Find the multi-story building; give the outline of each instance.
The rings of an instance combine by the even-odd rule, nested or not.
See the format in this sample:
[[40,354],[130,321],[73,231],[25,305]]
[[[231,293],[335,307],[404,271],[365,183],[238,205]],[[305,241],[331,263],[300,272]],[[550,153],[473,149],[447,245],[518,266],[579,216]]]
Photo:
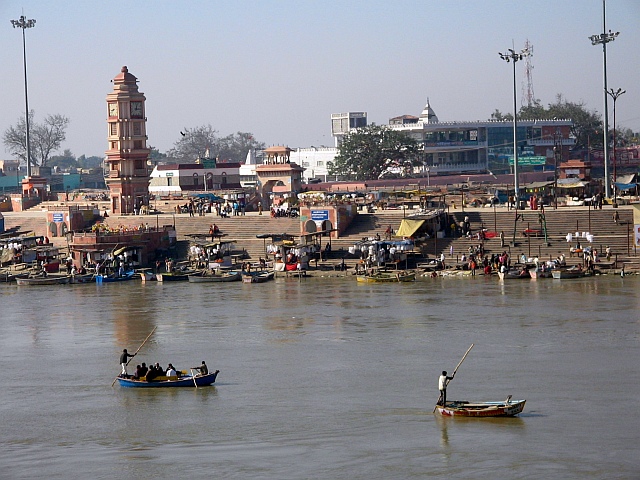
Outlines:
[[[422,145],[424,153],[424,167],[429,169],[430,175],[447,175],[469,173],[509,173],[513,167],[513,121],[502,121],[440,122],[428,101],[419,117],[405,115],[390,119],[388,127],[392,129],[406,132]],[[563,153],[562,158],[568,158],[569,149],[576,142],[570,135],[573,122],[569,120],[517,120],[518,164],[521,171],[554,170],[557,157],[554,153],[554,147],[562,149]]]
[[[422,146],[424,153],[424,170],[428,170],[430,175],[451,175],[469,173],[509,173],[513,167],[513,121],[468,121],[440,122],[428,99],[426,104],[419,116],[403,115],[389,119],[388,128],[405,132]],[[521,171],[554,170],[557,158],[568,158],[569,150],[576,142],[570,135],[573,122],[569,120],[519,120],[517,129],[518,147],[518,164]],[[357,127],[345,127],[352,124],[349,119],[358,114],[332,114],[332,133],[336,139],[336,145],[339,146],[345,134]],[[554,155],[554,148],[563,150],[562,156]],[[311,168],[302,159],[301,164],[307,168]],[[332,159],[322,159],[326,162]]]

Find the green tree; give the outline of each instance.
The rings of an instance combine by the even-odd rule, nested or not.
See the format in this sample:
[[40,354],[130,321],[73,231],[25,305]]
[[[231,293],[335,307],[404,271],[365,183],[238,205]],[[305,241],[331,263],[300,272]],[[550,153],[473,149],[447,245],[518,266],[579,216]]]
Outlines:
[[378,179],[385,175],[400,176],[411,176],[414,166],[422,165],[420,150],[417,141],[404,132],[396,131],[385,126],[371,125],[357,129],[346,134],[339,148],[339,153],[329,165],[329,173],[350,180],[359,180]]
[[77,158],[77,162],[79,167],[85,169],[89,169],[99,167],[101,167],[104,161],[102,157],[97,156],[93,156],[87,157],[84,154]]
[[491,114],[491,120],[500,121],[513,121],[513,115],[509,113],[505,114],[504,114],[497,109]]
[[[57,150],[66,138],[66,130],[69,124],[69,119],[62,115],[47,115],[43,123],[39,124],[34,121],[34,111],[29,111],[30,137],[30,149],[32,165],[48,166],[48,162],[52,153]],[[22,162],[26,164],[26,123],[24,115],[15,126],[11,126],[3,133],[3,142],[11,154],[15,155]]]
[[557,94],[555,103],[549,104],[547,108],[542,107],[538,99],[534,105],[521,108],[518,114],[519,119],[527,120],[544,119],[548,120],[557,119],[568,119],[573,121],[572,133],[576,140],[575,149],[585,149],[589,146],[601,149],[603,141],[601,132],[603,127],[601,118],[597,111],[591,111],[587,109],[584,102],[568,102],[561,94]]
[[252,149],[257,150],[261,150],[265,148],[265,144],[261,142],[257,142],[251,133],[243,132],[237,132],[236,134],[232,134],[220,139],[218,143],[218,152],[217,157],[221,159],[228,160],[239,163],[243,163],[247,157],[247,153]]
[[75,157],[69,149],[65,149],[62,155],[52,156],[49,160],[48,164],[51,168],[56,166],[64,170],[73,167],[78,167],[79,165]]
[[150,150],[150,157],[151,163],[156,166],[159,162],[163,161],[167,158],[167,154],[163,153],[162,153],[156,148],[152,146],[149,146]]

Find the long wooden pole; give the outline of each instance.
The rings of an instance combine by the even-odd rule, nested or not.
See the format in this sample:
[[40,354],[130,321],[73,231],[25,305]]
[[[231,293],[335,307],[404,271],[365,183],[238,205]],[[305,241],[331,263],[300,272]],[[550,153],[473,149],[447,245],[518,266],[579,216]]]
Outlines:
[[[155,331],[157,328],[157,326],[155,326],[151,332],[145,339],[142,343],[138,348],[134,354],[134,356],[137,355],[137,354],[145,344],[147,341]],[[112,383],[111,387],[112,386],[113,387],[118,377],[116,377]],[[130,358],[125,365],[128,365],[131,360]]]
[[455,374],[460,366],[463,362],[468,354],[474,346],[474,344],[471,344],[471,345],[464,355],[461,360],[456,367],[453,372],[452,376],[455,376]]

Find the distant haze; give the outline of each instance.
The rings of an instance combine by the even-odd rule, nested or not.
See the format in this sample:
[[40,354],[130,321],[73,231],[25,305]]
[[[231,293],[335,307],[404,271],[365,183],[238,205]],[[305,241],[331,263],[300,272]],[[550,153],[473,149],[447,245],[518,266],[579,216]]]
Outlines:
[[[180,129],[210,124],[223,136],[240,131],[253,133],[256,140],[272,145],[299,147],[333,145],[330,129],[330,113],[367,111],[370,123],[386,124],[391,117],[406,114],[419,115],[428,97],[441,121],[486,120],[496,108],[507,114],[513,110],[513,68],[497,56],[510,48],[522,49],[527,38],[534,46],[533,83],[535,95],[546,106],[561,92],[568,101],[585,102],[588,109],[603,112],[602,46],[592,46],[588,36],[602,33],[602,0],[471,1],[359,0],[206,1],[100,2],[1,1],[0,6],[1,79],[0,134],[25,114],[21,30],[12,28],[10,21],[23,14],[38,21],[35,27],[26,31],[29,101],[39,123],[48,114],[65,114],[71,121],[62,149],[70,149],[74,155],[102,156],[107,147],[106,96],[112,89],[111,81],[125,64],[139,80],[139,89],[146,94],[149,144],[166,153],[180,137]],[[640,131],[638,46],[640,42],[640,3],[636,0],[608,0],[607,27],[622,34],[607,47],[609,87],[628,90],[617,102],[617,126]],[[517,62],[518,107],[521,103],[525,63]],[[0,144],[0,158],[13,158]],[[610,101],[610,124],[614,120]]]

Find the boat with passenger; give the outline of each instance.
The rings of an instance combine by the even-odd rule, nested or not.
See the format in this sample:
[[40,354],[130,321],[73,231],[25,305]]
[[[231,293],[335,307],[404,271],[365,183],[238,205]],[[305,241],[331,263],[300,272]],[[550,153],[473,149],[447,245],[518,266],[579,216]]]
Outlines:
[[449,401],[444,406],[440,405],[436,405],[436,409],[442,416],[484,417],[512,417],[521,413],[525,407],[526,400],[513,400],[510,394],[504,401],[490,402]]
[[149,380],[145,377],[138,378],[117,376],[117,380],[122,387],[145,388],[154,388],[167,387],[171,388],[180,387],[201,387],[211,385],[215,383],[219,370],[204,375],[198,374],[182,374],[179,376],[168,377],[164,375],[156,376]]

